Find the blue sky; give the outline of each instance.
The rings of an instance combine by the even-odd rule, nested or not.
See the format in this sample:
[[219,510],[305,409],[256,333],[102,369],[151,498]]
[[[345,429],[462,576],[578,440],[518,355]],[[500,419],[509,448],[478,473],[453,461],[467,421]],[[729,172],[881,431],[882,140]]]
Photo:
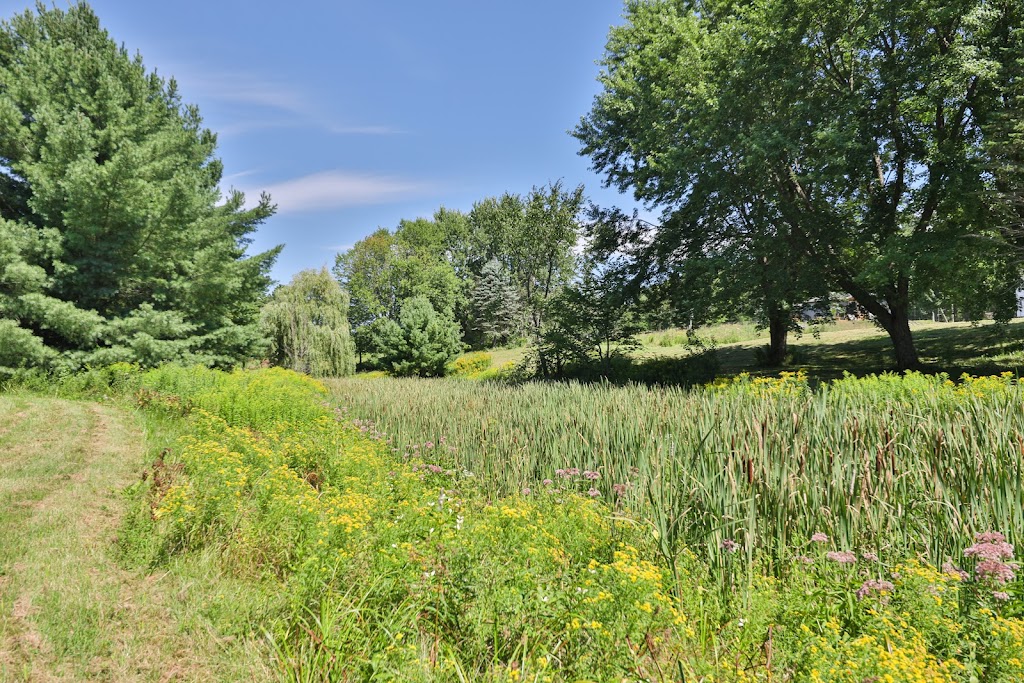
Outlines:
[[[149,68],[176,78],[186,101],[197,104],[209,127],[219,133],[219,153],[225,164],[226,183],[256,198],[261,190],[270,191],[280,211],[257,233],[253,249],[286,244],[273,275],[284,282],[300,269],[333,264],[335,254],[381,226],[394,227],[401,218],[428,216],[439,206],[468,210],[476,200],[508,191],[521,193],[559,178],[568,186],[584,183],[589,197],[604,205],[634,206],[630,198],[602,188],[568,131],[589,110],[609,26],[621,22],[622,0],[522,0],[516,3],[457,0],[369,2],[274,2],[222,0],[155,2],[132,0],[94,0],[90,3],[115,40],[142,54]],[[4,0],[5,17],[29,5]]]

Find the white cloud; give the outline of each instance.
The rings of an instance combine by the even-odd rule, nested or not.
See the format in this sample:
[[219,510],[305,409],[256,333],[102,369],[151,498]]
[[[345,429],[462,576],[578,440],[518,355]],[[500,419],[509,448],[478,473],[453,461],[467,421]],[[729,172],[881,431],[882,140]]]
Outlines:
[[342,253],[346,252],[350,250],[354,247],[354,244],[340,244],[338,245],[330,245],[321,247],[322,250],[332,252],[338,253]]
[[197,72],[191,68],[177,69],[178,81],[188,99],[190,94],[202,101],[214,101],[239,106],[238,117],[218,124],[217,131],[224,136],[238,135],[273,128],[285,128],[311,125],[339,135],[393,135],[403,132],[391,126],[371,124],[362,125],[336,121],[334,116],[325,113],[317,103],[309,98],[305,92],[287,83],[267,79],[244,72]]
[[249,202],[254,202],[263,191],[269,193],[280,214],[372,204],[403,200],[421,195],[435,188],[428,183],[388,176],[379,176],[339,171],[324,171],[258,188],[243,189]]

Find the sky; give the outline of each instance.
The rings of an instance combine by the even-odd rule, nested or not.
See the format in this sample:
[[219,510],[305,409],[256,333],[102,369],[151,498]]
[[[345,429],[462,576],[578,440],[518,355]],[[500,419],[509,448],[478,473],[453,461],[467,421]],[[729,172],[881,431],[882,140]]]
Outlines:
[[[257,231],[251,251],[286,245],[271,275],[284,283],[301,269],[333,265],[336,255],[379,227],[394,228],[401,219],[432,215],[439,206],[468,211],[476,201],[506,192],[521,193],[560,179],[568,188],[584,183],[587,196],[601,205],[635,206],[632,198],[604,188],[569,132],[590,109],[609,28],[622,22],[622,0],[523,0],[513,3],[481,0],[288,2],[219,0],[152,2],[133,0],[93,0],[90,4],[114,40],[141,54],[148,68],[176,79],[185,101],[197,105],[208,128],[218,133],[219,155],[225,166],[224,186],[242,190],[254,202],[262,191],[269,192],[279,211]],[[0,0],[4,18],[32,4]]]

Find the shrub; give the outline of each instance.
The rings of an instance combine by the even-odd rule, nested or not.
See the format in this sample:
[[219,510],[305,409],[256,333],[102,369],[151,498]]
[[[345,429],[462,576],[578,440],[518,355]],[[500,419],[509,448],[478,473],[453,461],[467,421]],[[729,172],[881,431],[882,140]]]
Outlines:
[[490,369],[493,359],[492,355],[486,352],[474,352],[459,357],[454,363],[452,367],[452,374],[459,376],[475,376]]

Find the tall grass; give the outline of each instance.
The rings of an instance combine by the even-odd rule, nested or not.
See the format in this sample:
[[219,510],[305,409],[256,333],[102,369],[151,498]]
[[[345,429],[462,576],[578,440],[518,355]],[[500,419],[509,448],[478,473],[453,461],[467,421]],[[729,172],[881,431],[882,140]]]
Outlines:
[[[956,384],[941,376],[910,375],[844,379],[812,390],[801,377],[788,375],[778,380],[749,379],[695,390],[572,384],[497,385],[451,380],[337,380],[331,385],[336,400],[358,417],[372,419],[400,451],[428,442],[445,442],[456,465],[475,473],[493,496],[539,486],[544,479],[597,490],[605,501],[634,508],[680,544],[715,552],[726,539],[772,553],[824,531],[848,547],[921,552],[937,563],[958,556],[973,532],[999,528],[1016,539],[1024,528],[1024,489],[1020,485],[1024,455],[1024,390],[1010,377],[975,379]],[[574,468],[599,472],[596,482],[558,476],[555,470]]]

